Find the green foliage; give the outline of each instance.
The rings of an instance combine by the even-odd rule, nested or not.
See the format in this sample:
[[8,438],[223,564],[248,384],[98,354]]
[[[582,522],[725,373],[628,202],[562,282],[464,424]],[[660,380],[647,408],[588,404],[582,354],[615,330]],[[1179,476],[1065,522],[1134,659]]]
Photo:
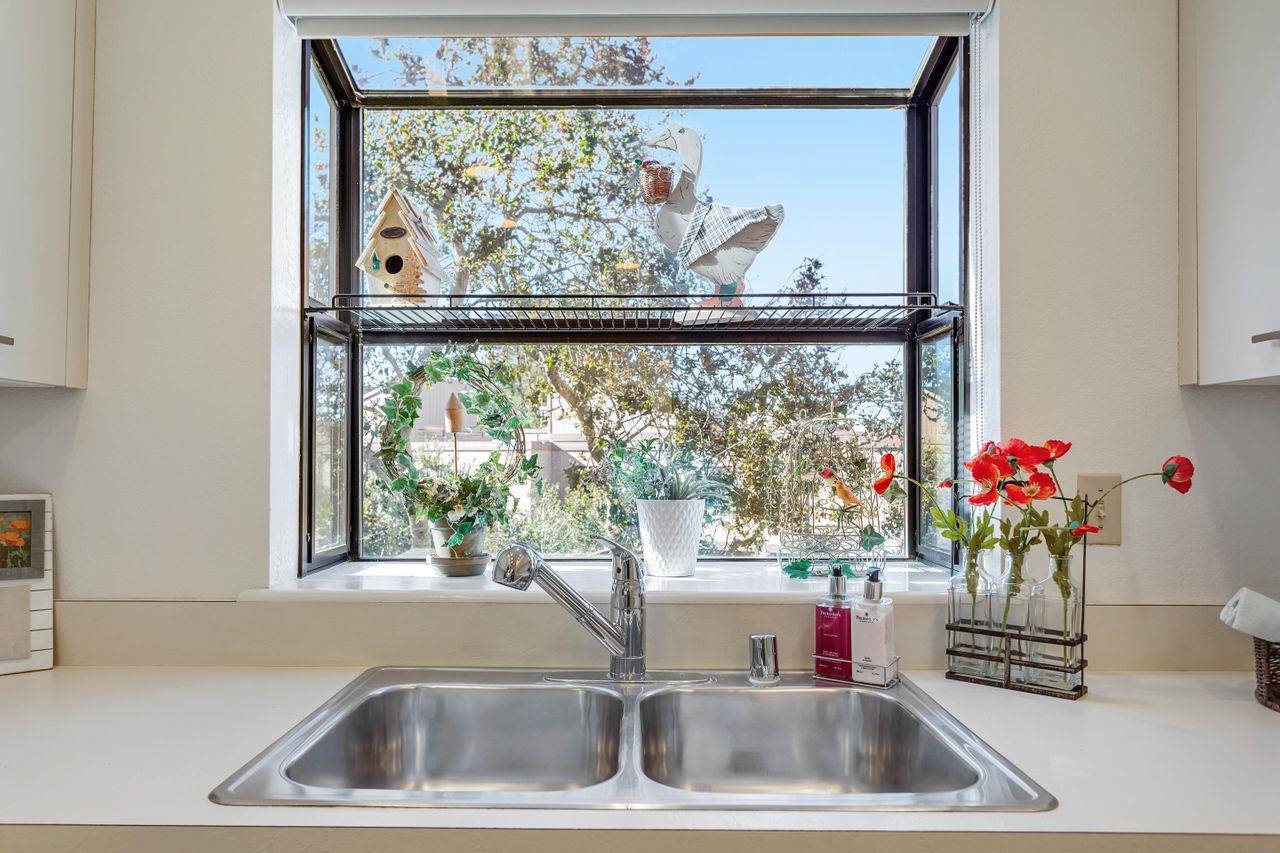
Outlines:
[[882,545],[886,541],[884,536],[871,524],[868,524],[860,530],[859,535],[860,546],[864,552],[869,552]]
[[[1021,518],[1015,522],[1009,517],[1000,518],[1000,529],[999,544],[1003,551],[1010,556],[1010,574],[1007,583],[1010,590],[1017,590],[1024,580],[1024,568],[1026,557],[1032,546],[1041,542],[1041,534],[1036,528],[1042,523],[1038,521],[1038,515],[1034,508],[1028,507]],[[1009,604],[1006,600],[1006,611]]]
[[932,523],[944,539],[961,544],[966,550],[965,573],[967,591],[972,595],[976,595],[979,581],[978,561],[980,554],[993,548],[998,544],[999,540],[995,533],[995,526],[991,512],[976,514],[968,520],[957,514],[954,510],[942,508],[935,503],[930,509]]
[[[430,208],[444,244],[452,251],[459,283],[467,292],[511,293],[688,290],[696,280],[656,241],[636,189],[634,160],[642,140],[665,115],[617,110],[378,110],[366,115],[364,148],[367,212],[392,185],[406,189]],[[381,56],[392,64],[397,81],[419,86],[429,76],[439,85],[526,85],[539,87],[672,85],[643,38],[599,38],[526,40],[445,38],[430,61],[431,71],[410,45],[386,43]],[[618,271],[622,261],[639,261],[640,270]],[[517,224],[503,228],[503,219]]]
[[[715,550],[753,553],[776,527],[781,464],[792,425],[836,404],[847,410],[870,445],[893,447],[901,443],[903,416],[902,364],[896,358],[855,377],[841,367],[838,347],[760,345],[688,347],[581,345],[500,346],[470,353],[519,412],[538,411],[554,400],[568,409],[587,441],[588,465],[572,475],[567,493],[535,497],[503,529],[541,531],[555,542],[583,542],[598,520],[584,514],[580,532],[567,532],[573,506],[582,511],[588,494],[605,501],[612,535],[626,540],[636,533],[632,499],[649,475],[638,468],[617,479],[607,458],[614,448],[657,434],[702,462],[698,475],[733,484],[732,495],[712,497],[707,511],[717,517]],[[635,186],[635,159],[643,138],[670,118],[663,113],[616,110],[372,110],[364,121],[363,170],[366,217],[392,185],[424,201],[449,253],[459,289],[469,293],[694,293],[708,287],[657,240]],[[641,86],[672,84],[644,38],[605,38],[521,40],[445,38],[433,57],[417,56],[412,45],[385,40],[377,54],[391,69],[386,85],[568,85]],[[413,458],[407,443],[393,442],[385,459],[376,422],[384,417],[412,424],[403,394],[377,400],[378,388],[409,379],[415,362],[441,376],[451,375],[455,357],[412,347],[408,358],[371,347],[366,352],[366,451],[375,461],[365,472],[364,548],[370,553],[398,553],[409,538],[408,523],[386,518],[385,462],[394,461],[403,471],[405,495],[425,479],[431,462]],[[797,299],[825,288],[822,261],[810,257],[789,283],[771,283],[766,289],[795,293]],[[507,429],[490,393],[469,393],[463,402],[497,441]],[[889,524],[902,527],[902,502],[896,503]]]
[[812,561],[808,559],[797,559],[789,562],[783,567],[783,571],[791,578],[799,579],[808,578],[812,565]]
[[636,500],[689,500],[722,498],[729,489],[724,483],[704,476],[689,454],[667,448],[654,439],[644,439],[629,447],[625,442],[615,445],[608,457],[615,493]]
[[[453,534],[446,543],[446,547],[455,547],[474,529],[504,522],[510,517],[511,493],[496,467],[497,459],[491,459],[480,466],[474,474],[463,473],[429,476],[422,481],[412,499],[412,509],[415,521],[446,522],[453,527]],[[393,482],[392,491],[397,490]]]
[[[422,365],[409,365],[407,377],[389,384],[380,410],[385,420],[380,431],[381,444],[375,455],[381,461],[388,481],[385,487],[402,497],[413,521],[448,522],[455,529],[446,546],[456,547],[471,530],[503,522],[509,517],[511,500],[510,484],[535,478],[538,468],[536,456],[524,457],[523,428],[525,422],[500,388],[509,380],[502,367],[492,368],[465,352],[433,351]],[[498,451],[471,473],[446,471],[420,465],[410,452],[409,435],[421,412],[421,387],[445,381],[457,381],[471,384],[473,390],[459,396],[464,405],[492,440],[516,445],[515,462],[506,465]]]
[[[519,541],[533,543],[545,554],[589,554],[600,549],[595,536],[620,538],[610,515],[612,496],[607,486],[589,482],[564,490],[563,496],[554,489],[548,489],[532,498],[528,512],[515,513],[494,528],[492,535],[498,543]],[[636,545],[627,536],[623,544]]]
[[1063,525],[1050,525],[1047,511],[1030,511],[1028,515],[1035,515],[1034,524],[1041,529],[1044,542],[1049,553],[1055,557],[1064,558],[1070,554],[1071,549],[1083,541],[1082,537],[1073,536],[1071,530],[1087,521],[1087,507],[1082,497],[1078,494],[1065,505],[1067,523]]

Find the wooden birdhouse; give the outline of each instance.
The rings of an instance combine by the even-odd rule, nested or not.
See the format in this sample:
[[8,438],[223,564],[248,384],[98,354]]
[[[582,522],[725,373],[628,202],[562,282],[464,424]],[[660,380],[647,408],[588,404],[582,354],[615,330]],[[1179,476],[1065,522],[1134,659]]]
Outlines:
[[370,277],[370,292],[404,296],[410,304],[421,304],[425,297],[437,295],[445,291],[446,273],[441,264],[437,237],[417,206],[397,188],[391,188],[379,205],[375,221],[366,238],[365,246],[355,265]]

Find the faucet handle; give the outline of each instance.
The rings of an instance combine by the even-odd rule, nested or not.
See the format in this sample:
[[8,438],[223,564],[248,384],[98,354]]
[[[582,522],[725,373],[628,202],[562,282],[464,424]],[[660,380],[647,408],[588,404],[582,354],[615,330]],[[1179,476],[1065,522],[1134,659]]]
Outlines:
[[750,634],[749,643],[750,666],[747,680],[754,684],[772,684],[780,680],[777,653],[777,639],[775,634],[769,633]]
[[612,540],[602,536],[593,537],[611,552],[613,563],[613,576],[615,581],[627,581],[642,580],[645,575],[643,561],[632,550]]

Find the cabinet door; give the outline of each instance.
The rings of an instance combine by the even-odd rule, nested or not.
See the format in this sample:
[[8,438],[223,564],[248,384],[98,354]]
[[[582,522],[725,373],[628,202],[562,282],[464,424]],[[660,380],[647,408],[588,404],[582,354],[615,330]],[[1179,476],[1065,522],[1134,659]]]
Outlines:
[[1270,0],[1225,0],[1199,5],[1195,19],[1197,268],[1200,384],[1280,381],[1280,339],[1253,343],[1253,336],[1280,331],[1280,82],[1280,52],[1275,51],[1274,34],[1280,26],[1280,4]]
[[0,0],[0,79],[7,81],[6,101],[0,123],[0,338],[0,380],[62,385],[66,376],[66,359],[73,94],[76,8],[74,0]]

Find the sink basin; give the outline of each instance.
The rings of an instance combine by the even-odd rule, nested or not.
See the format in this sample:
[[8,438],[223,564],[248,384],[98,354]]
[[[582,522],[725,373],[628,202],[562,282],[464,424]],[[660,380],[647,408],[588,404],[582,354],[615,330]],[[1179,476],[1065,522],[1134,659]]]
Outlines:
[[979,770],[901,703],[884,695],[840,688],[812,686],[765,690],[750,688],[674,690],[648,697],[639,705],[643,770],[648,777],[665,785],[692,791],[818,795],[901,792],[911,794],[962,790],[979,782]]
[[627,685],[559,681],[565,674],[525,670],[458,670],[419,668],[380,668],[367,671],[211,792],[213,802],[231,805],[365,805],[527,808],[925,810],[1045,810],[1057,805],[1051,795],[975,736],[905,677],[888,690],[816,683],[809,673],[788,673],[774,686],[754,686],[740,673],[711,673],[707,684],[642,683]]
[[444,791],[551,791],[578,788],[602,782],[617,773],[622,702],[615,696],[579,688],[522,686],[409,685],[391,687],[366,696],[300,752],[283,770],[286,779],[318,788]]

